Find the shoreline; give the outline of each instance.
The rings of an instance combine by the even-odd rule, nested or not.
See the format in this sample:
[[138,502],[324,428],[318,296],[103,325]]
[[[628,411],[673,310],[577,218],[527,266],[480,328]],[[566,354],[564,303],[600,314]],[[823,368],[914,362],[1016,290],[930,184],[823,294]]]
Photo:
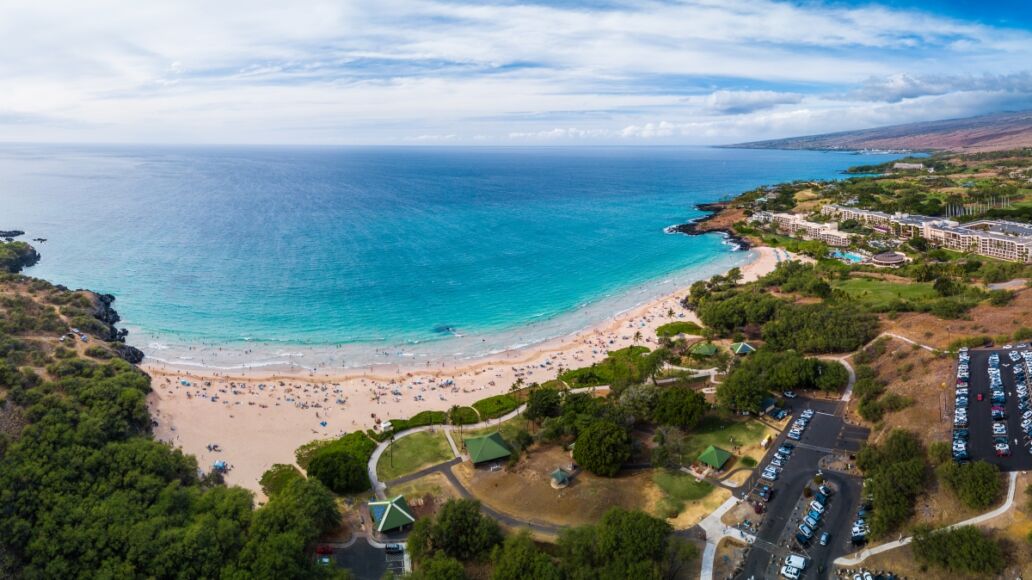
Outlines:
[[[336,437],[347,432],[372,428],[376,420],[408,418],[423,410],[446,410],[454,405],[467,405],[489,396],[506,393],[515,381],[542,382],[555,378],[560,367],[566,369],[588,366],[605,358],[607,352],[635,344],[634,333],[641,332],[641,344],[653,349],[657,343],[655,328],[667,322],[698,319],[678,304],[688,287],[681,287],[571,335],[469,361],[430,362],[422,368],[405,368],[393,363],[388,368],[334,372],[224,372],[213,369],[183,369],[145,361],[139,366],[152,376],[152,391],[147,402],[156,421],[155,437],[196,456],[203,470],[219,459],[233,466],[226,477],[227,481],[250,489],[262,497],[258,479],[274,463],[294,463],[294,449],[312,440]],[[745,281],[753,280],[775,269],[779,259],[772,247],[756,247],[751,260],[740,267]],[[218,444],[220,452],[209,451],[212,444]]]
[[[755,258],[744,240],[729,240],[727,235],[721,234],[723,245],[733,247],[711,255],[700,262],[684,265],[679,269],[583,302],[570,309],[496,329],[473,330],[432,339],[330,343],[302,343],[254,341],[228,342],[180,339],[172,335],[164,335],[129,326],[129,341],[146,353],[145,364],[185,372],[205,374],[220,373],[236,376],[305,375],[339,376],[352,374],[426,370],[427,366],[468,366],[486,359],[510,356],[546,344],[574,339],[578,334],[663,297],[683,291],[693,283],[744,265]],[[718,231],[674,232],[667,229],[666,234],[701,235]],[[709,214],[698,219],[711,219]]]

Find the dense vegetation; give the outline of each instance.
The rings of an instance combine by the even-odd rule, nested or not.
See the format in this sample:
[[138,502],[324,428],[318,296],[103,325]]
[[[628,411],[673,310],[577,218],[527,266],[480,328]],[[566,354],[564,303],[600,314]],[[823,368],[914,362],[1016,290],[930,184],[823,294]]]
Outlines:
[[918,561],[947,571],[982,575],[987,572],[996,574],[1002,572],[1006,564],[1005,554],[1000,544],[975,526],[963,526],[953,529],[933,530],[927,527],[919,527],[915,532],[912,545],[914,554]]
[[872,535],[879,537],[895,530],[913,515],[917,495],[921,493],[928,478],[928,465],[924,449],[919,439],[911,431],[893,430],[880,445],[867,444],[857,455],[857,465],[865,474],[865,491],[873,501],[874,509],[869,522]]
[[832,392],[843,388],[848,380],[848,373],[841,363],[805,357],[794,351],[777,352],[766,349],[761,349],[739,362],[724,381],[717,388],[718,402],[729,409],[759,411],[763,400],[772,392],[780,392],[786,390],[815,389]]
[[265,507],[254,511],[250,492],[221,485],[217,476],[199,477],[196,460],[150,438],[151,419],[144,400],[151,387],[149,377],[119,358],[97,362],[79,358],[66,348],[64,353],[36,339],[21,338],[22,333],[58,335],[67,328],[59,315],[67,307],[82,308],[81,295],[22,278],[6,278],[6,287],[26,292],[3,300],[0,332],[0,388],[8,404],[16,407],[29,423],[4,447],[0,467],[0,575],[7,577],[46,578],[87,577],[167,577],[284,578],[318,577],[326,572],[312,567],[305,547],[327,529],[338,525],[339,517],[332,495],[318,482],[298,478],[285,482]]
[[4,271],[10,273],[16,273],[21,271],[25,267],[33,266],[39,260],[40,256],[32,246],[24,242],[0,242],[0,271]]
[[994,504],[999,498],[1002,492],[1003,484],[998,467],[985,461],[980,460],[972,463],[958,464],[951,461],[943,463],[937,470],[937,475],[965,505],[971,508],[982,510]]

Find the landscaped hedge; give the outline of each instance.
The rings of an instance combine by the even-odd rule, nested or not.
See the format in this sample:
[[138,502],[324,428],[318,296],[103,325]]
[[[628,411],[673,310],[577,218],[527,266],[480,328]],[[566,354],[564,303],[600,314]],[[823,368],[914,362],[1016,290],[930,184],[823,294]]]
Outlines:
[[481,420],[493,419],[499,417],[516,409],[518,405],[517,401],[513,396],[506,394],[502,394],[477,401],[472,405],[479,413]]
[[479,416],[476,410],[471,407],[465,406],[461,407],[457,407],[454,411],[450,413],[449,422],[454,425],[469,425],[478,423],[480,420]]

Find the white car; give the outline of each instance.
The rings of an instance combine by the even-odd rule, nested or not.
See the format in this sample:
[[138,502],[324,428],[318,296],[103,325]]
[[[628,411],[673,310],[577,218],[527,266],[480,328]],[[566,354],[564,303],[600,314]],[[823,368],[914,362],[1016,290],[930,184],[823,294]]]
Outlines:
[[782,576],[791,580],[796,580],[800,578],[801,571],[797,568],[790,566],[785,565],[781,569],[781,574]]
[[825,510],[824,506],[818,502],[816,501],[812,501],[810,505],[810,508],[820,514],[822,514]]

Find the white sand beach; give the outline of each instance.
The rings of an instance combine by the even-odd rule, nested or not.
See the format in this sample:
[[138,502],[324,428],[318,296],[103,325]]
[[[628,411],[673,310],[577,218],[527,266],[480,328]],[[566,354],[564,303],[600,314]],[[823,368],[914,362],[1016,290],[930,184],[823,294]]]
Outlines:
[[[142,367],[152,375],[154,392],[148,397],[152,415],[157,422],[155,437],[196,456],[202,469],[207,470],[219,459],[231,465],[226,481],[252,490],[262,497],[258,481],[263,472],[276,463],[294,463],[294,450],[309,441],[335,437],[350,431],[372,428],[378,419],[407,418],[423,410],[446,410],[454,405],[468,405],[485,397],[506,392],[521,377],[526,383],[546,381],[555,378],[559,368],[579,368],[604,359],[607,352],[632,345],[636,331],[641,333],[643,346],[656,347],[656,327],[674,320],[698,320],[678,303],[688,290],[682,289],[614,317],[611,321],[572,335],[461,365],[431,364],[424,370],[392,369],[373,374],[366,372],[323,374],[302,371],[296,374],[227,373],[194,369],[177,369],[165,364],[145,362]],[[743,281],[751,281],[773,270],[779,261],[775,251],[786,257],[786,251],[761,246],[753,249],[754,259],[742,267]]]

